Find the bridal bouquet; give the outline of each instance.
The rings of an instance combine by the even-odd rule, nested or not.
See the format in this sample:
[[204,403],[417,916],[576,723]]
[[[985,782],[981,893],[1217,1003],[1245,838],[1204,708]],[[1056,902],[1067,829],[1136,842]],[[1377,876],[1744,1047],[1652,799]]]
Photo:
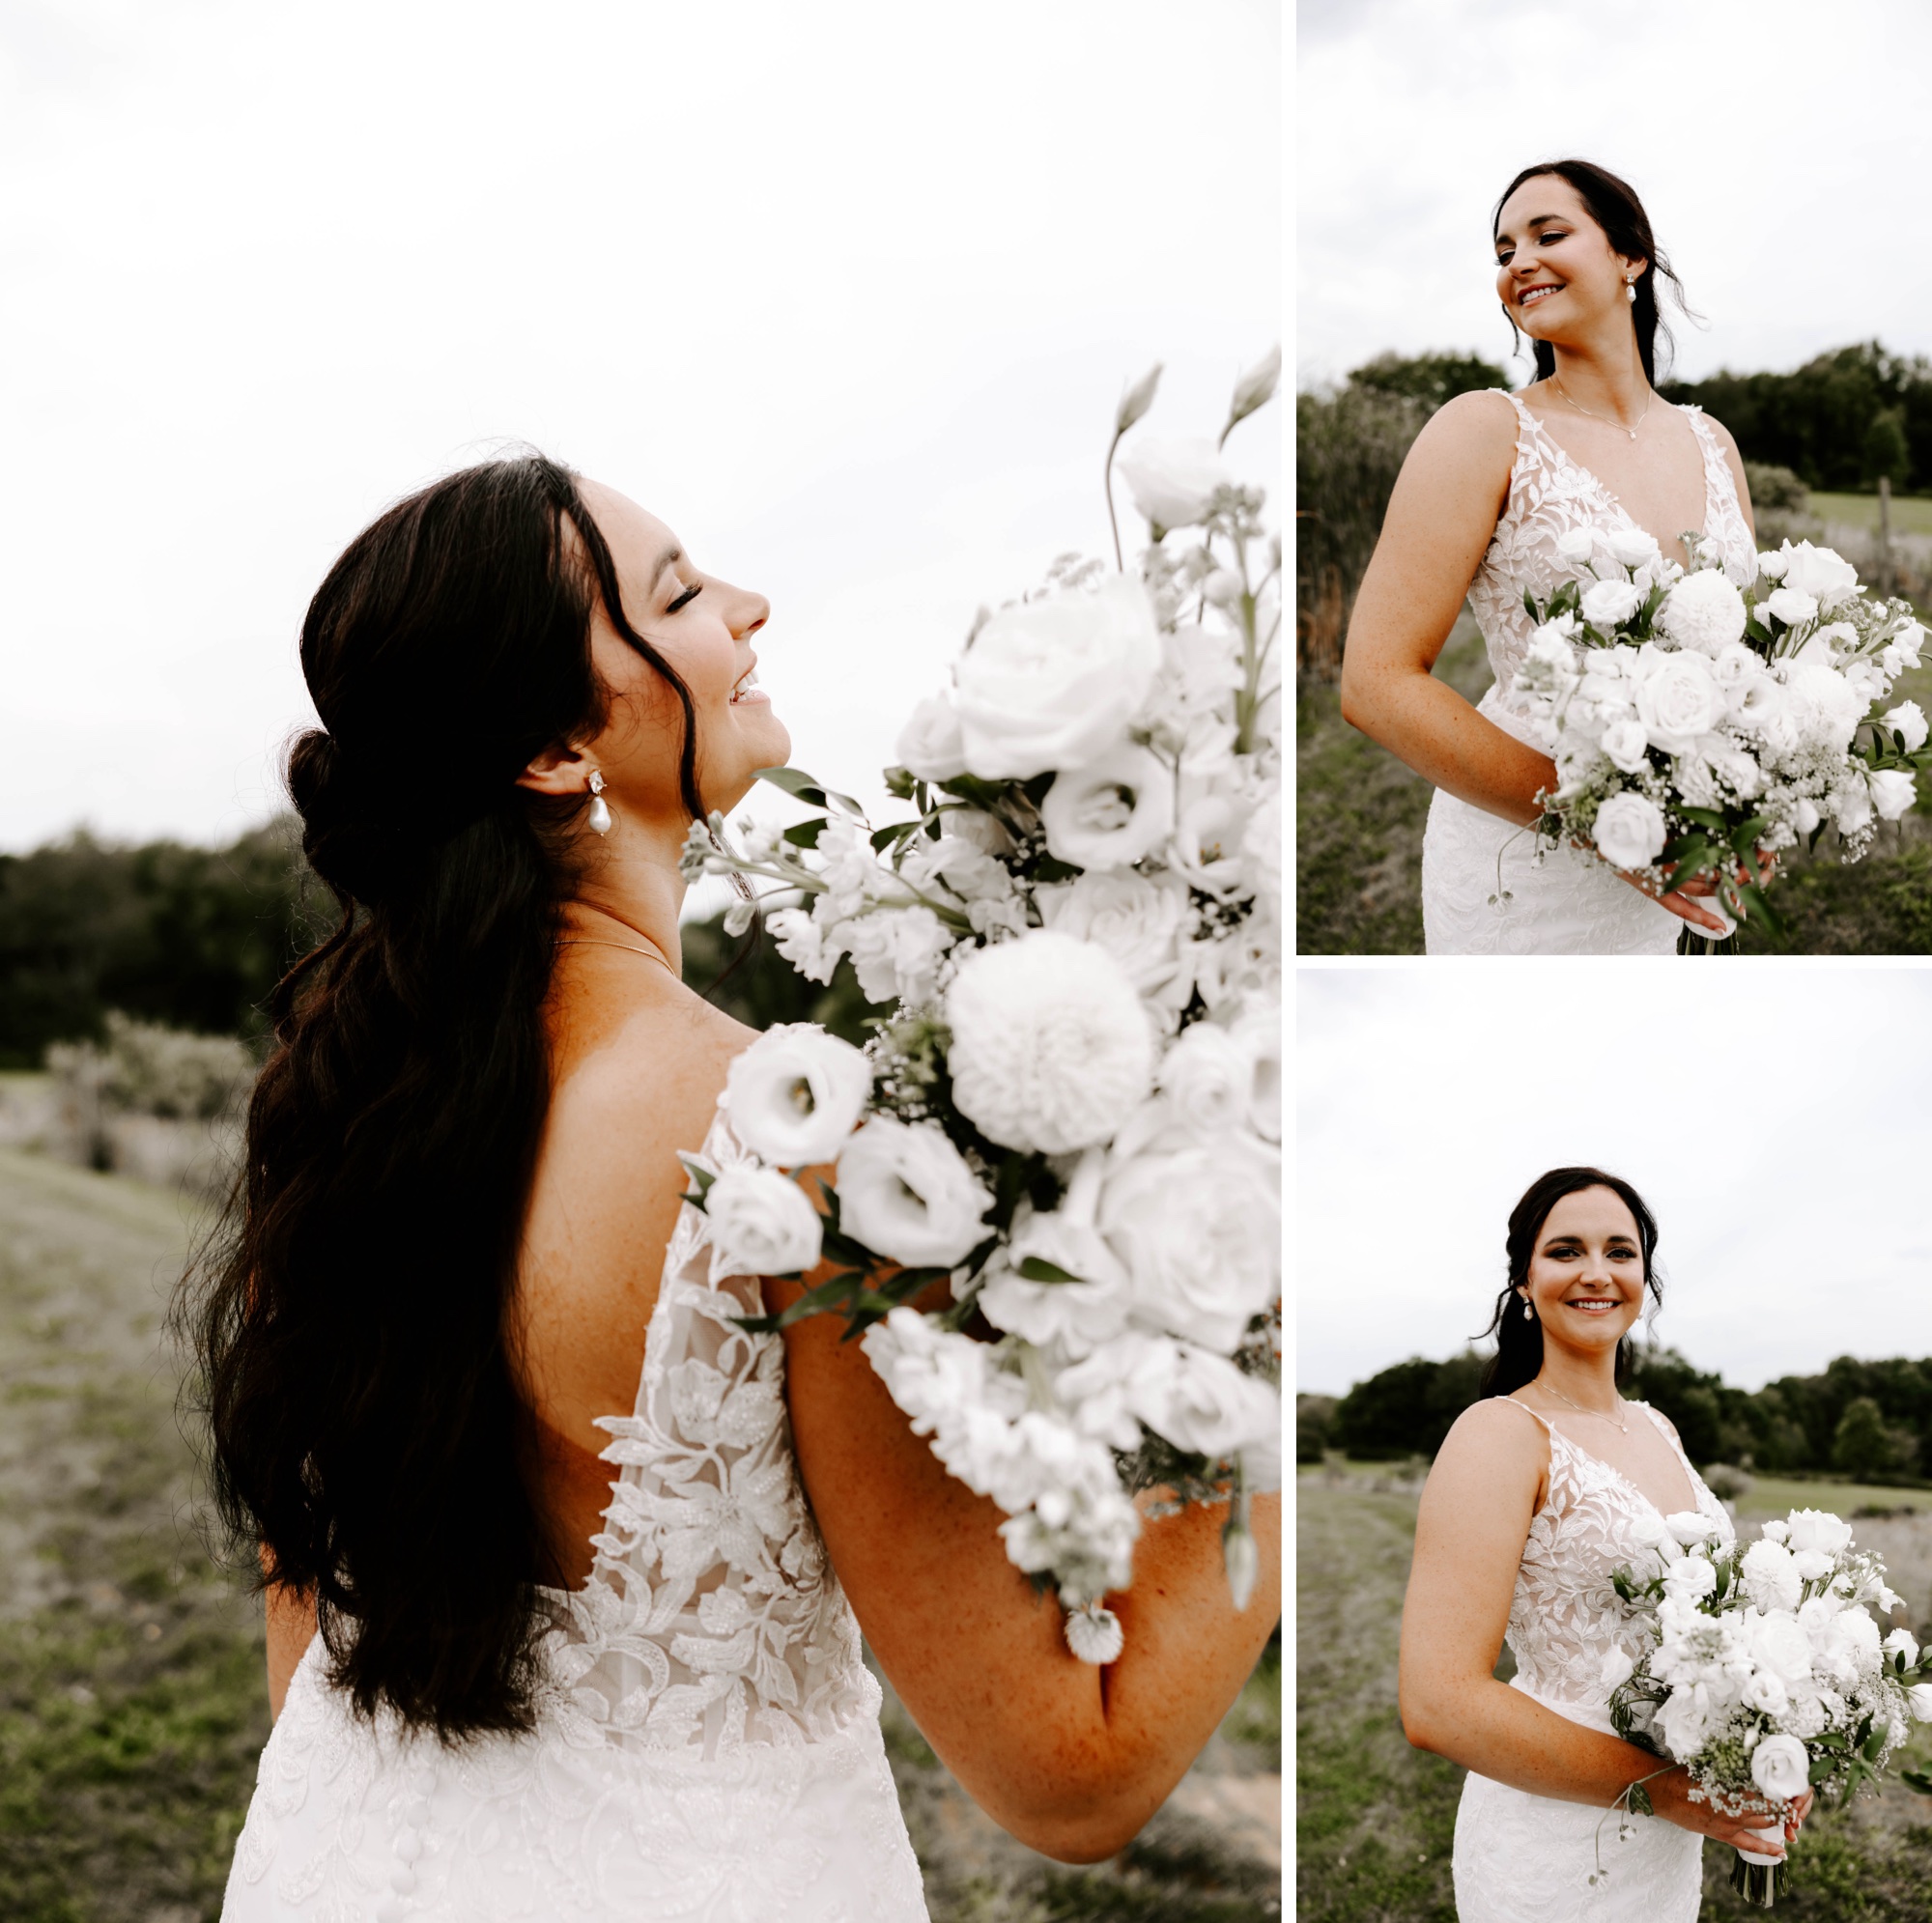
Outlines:
[[[1856,1549],[1850,1525],[1829,1513],[1803,1509],[1763,1524],[1761,1539],[1742,1550],[1719,1541],[1716,1523],[1693,1512],[1653,1521],[1658,1566],[1641,1578],[1625,1566],[1612,1576],[1617,1592],[1637,1612],[1646,1648],[1639,1660],[1617,1651],[1605,1662],[1612,1724],[1622,1737],[1687,1765],[1694,1781],[1690,1795],[1731,1816],[1763,1810],[1776,1818],[1808,1785],[1830,1802],[1881,1774],[1914,1718],[1932,1721],[1932,1658],[1903,1627],[1883,1636],[1868,1605],[1889,1613],[1898,1602],[1877,1555]],[[1731,1885],[1756,1907],[1770,1907],[1786,1886],[1784,1861],[1739,1851]],[[1648,1807],[1640,1789],[1634,1789],[1632,1806]]]
[[[1100,1598],[1129,1584],[1142,1488],[1234,1502],[1223,1539],[1232,1595],[1244,1607],[1257,1571],[1247,1495],[1279,1480],[1280,542],[1261,524],[1262,494],[1235,484],[1210,442],[1151,447],[1122,464],[1152,536],[1130,572],[1064,555],[1041,590],[980,617],[943,691],[913,709],[886,780],[911,814],[875,830],[853,802],[793,769],[764,776],[819,812],[780,834],[741,824],[735,849],[719,815],[693,827],[685,871],[760,878],[769,929],[791,965],[821,983],[848,954],[867,998],[894,1006],[864,1052],[810,1024],[773,1028],[735,1061],[721,1104],[749,1161],[722,1172],[687,1157],[720,1272],[801,1276],[822,1260],[837,1270],[767,1328],[813,1312],[844,1313],[891,1394],[952,1474],[1008,1513],[1001,1531],[1012,1562],[1059,1593],[1071,1650],[1096,1664],[1119,1655],[1123,1631]],[[1278,353],[1237,386],[1229,427],[1273,394]],[[1157,369],[1122,401],[1114,445],[1151,404]],[[910,1300],[944,1281],[951,1302],[923,1315]],[[837,1174],[811,1202],[799,1183],[827,1163]],[[733,933],[750,926],[749,899],[726,917]]]
[[1665,560],[1648,533],[1577,528],[1563,536],[1557,551],[1576,574],[1543,603],[1524,591],[1536,627],[1516,683],[1559,777],[1537,828],[1543,840],[1589,843],[1611,864],[1669,887],[1709,872],[1729,914],[1756,913],[1776,934],[1778,927],[1762,892],[1758,855],[1816,841],[1828,824],[1836,827],[1848,861],[1866,852],[1880,820],[1897,820],[1915,802],[1915,772],[1929,760],[1927,717],[1913,700],[1880,711],[1898,674],[1918,665],[1926,634],[1904,600],[1868,601],[1849,562],[1805,541],[1758,555],[1758,580],[1742,593],[1716,565],[1709,548],[1687,535],[1691,569]]

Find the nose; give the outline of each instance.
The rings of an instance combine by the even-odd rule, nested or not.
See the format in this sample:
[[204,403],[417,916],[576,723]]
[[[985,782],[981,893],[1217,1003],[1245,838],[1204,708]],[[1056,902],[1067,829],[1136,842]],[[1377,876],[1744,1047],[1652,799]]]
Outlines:
[[729,591],[727,622],[734,638],[743,640],[765,626],[771,611],[767,598],[754,591],[733,587]]

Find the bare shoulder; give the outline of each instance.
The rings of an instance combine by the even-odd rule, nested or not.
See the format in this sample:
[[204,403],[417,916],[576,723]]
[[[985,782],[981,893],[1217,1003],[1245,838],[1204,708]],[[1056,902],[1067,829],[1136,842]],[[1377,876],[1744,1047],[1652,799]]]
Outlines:
[[1501,389],[1468,391],[1451,398],[1432,415],[1418,436],[1410,458],[1418,454],[1430,462],[1444,465],[1478,465],[1487,469],[1501,466],[1504,471],[1513,464],[1520,422],[1511,397]]
[[1548,1436],[1541,1422],[1527,1409],[1503,1396],[1491,1396],[1472,1404],[1457,1419],[1436,1455],[1435,1468],[1457,1480],[1525,1474],[1532,1480],[1540,1476],[1548,1459]]
[[1706,425],[1711,429],[1719,447],[1735,465],[1742,466],[1742,458],[1732,435],[1719,419],[1700,408],[1699,412]]
[[1661,1410],[1646,1402],[1644,1406],[1654,1421],[1673,1441],[1682,1443],[1675,1426]]

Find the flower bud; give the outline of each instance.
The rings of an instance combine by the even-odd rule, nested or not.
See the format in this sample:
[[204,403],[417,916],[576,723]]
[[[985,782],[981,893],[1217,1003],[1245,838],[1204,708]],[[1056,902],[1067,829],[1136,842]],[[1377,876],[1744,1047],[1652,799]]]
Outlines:
[[736,938],[746,933],[754,919],[755,908],[752,900],[735,900],[725,911],[723,919],[724,932],[729,937]]
[[1223,1530],[1224,1558],[1233,1604],[1237,1612],[1245,1609],[1252,1596],[1258,1574],[1258,1550],[1252,1534],[1242,1522],[1231,1521]]
[[1278,344],[1274,349],[1237,381],[1231,403],[1229,424],[1231,428],[1272,399],[1277,389],[1281,371],[1281,351]]
[[1066,1614],[1065,1632],[1070,1651],[1081,1660],[1097,1666],[1116,1661],[1124,1646],[1123,1630],[1114,1613],[1096,1604],[1089,1604]]
[[1117,433],[1123,434],[1147,413],[1151,405],[1164,363],[1156,362],[1149,372],[1123,394],[1117,412]]

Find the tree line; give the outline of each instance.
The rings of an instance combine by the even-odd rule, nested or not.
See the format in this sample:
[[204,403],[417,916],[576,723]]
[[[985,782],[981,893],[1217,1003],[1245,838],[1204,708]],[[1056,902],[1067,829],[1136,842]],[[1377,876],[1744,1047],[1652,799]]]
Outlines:
[[[1639,1349],[1626,1394],[1650,1402],[1675,1425],[1690,1459],[1701,1466],[1720,1462],[1765,1474],[1844,1474],[1862,1482],[1910,1483],[1932,1474],[1932,1359],[1865,1361],[1840,1356],[1820,1374],[1782,1377],[1752,1393],[1727,1385],[1719,1374],[1700,1372],[1674,1349]],[[1486,1356],[1470,1348],[1442,1362],[1414,1358],[1378,1372],[1339,1397],[1297,1397],[1297,1461],[1320,1461],[1328,1449],[1372,1461],[1433,1456],[1456,1418],[1477,1399]]]

